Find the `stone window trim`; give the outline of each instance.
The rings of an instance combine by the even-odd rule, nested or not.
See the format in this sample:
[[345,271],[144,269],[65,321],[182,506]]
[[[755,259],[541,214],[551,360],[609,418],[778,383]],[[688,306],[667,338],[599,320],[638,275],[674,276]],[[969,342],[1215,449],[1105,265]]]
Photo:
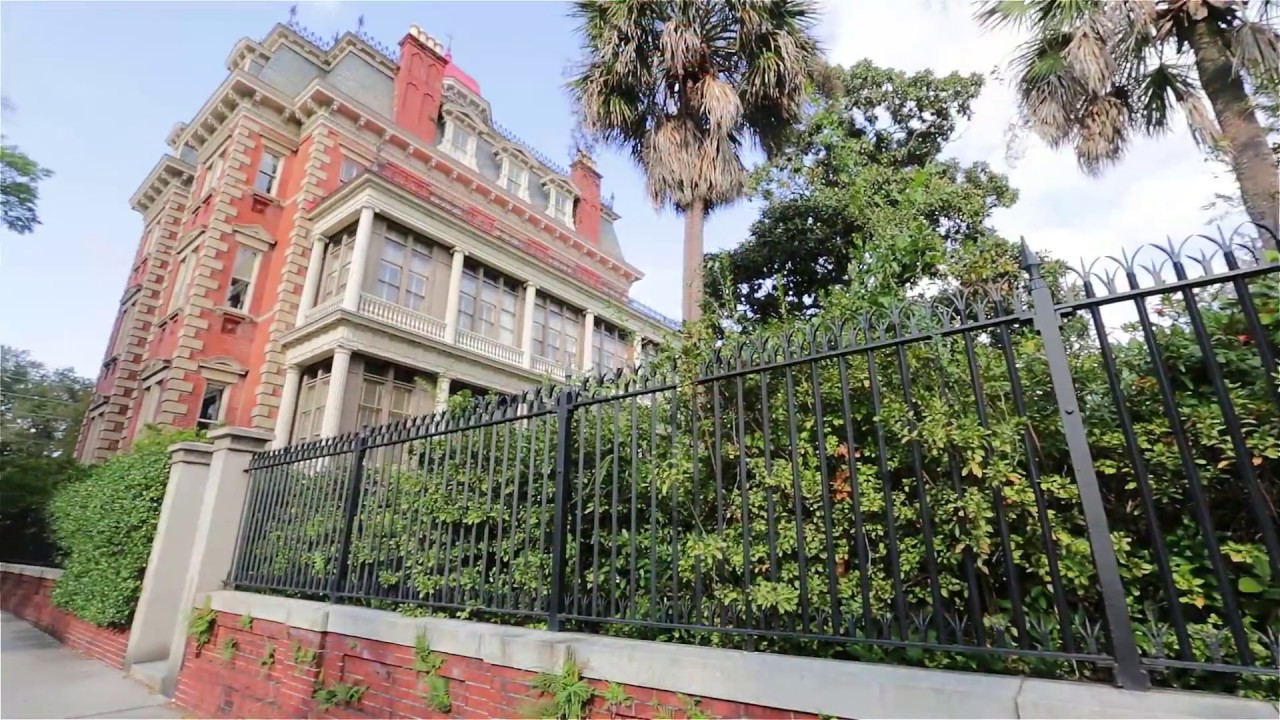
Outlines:
[[163,359],[152,359],[145,364],[139,373],[139,381],[142,386],[146,387],[163,381],[166,372],[169,368],[171,363],[167,360]]
[[253,188],[254,192],[274,198],[278,198],[282,177],[287,164],[287,156],[264,142],[264,147],[260,153],[254,174]]
[[[264,252],[250,244],[240,243],[232,256],[231,273],[227,283],[224,308],[250,316],[255,288],[261,268]],[[246,262],[248,267],[243,267]]]
[[248,246],[264,254],[268,253],[276,244],[276,240],[264,229],[259,225],[237,225],[233,227],[236,242],[242,245]]
[[571,230],[575,230],[574,221],[574,207],[577,200],[577,194],[570,184],[558,176],[550,175],[543,178],[542,184],[548,195],[548,205],[543,210],[545,214],[560,222]]
[[[465,166],[474,171],[478,171],[477,156],[476,152],[479,138],[483,131],[482,125],[466,113],[453,108],[446,108],[442,113],[445,120],[445,127],[439,147],[446,154],[462,162]],[[466,133],[462,147],[458,147],[458,133]]]
[[[199,374],[205,381],[199,406],[197,410],[197,426],[207,428],[215,427],[225,422],[231,389],[247,376],[247,369],[228,358],[220,357],[200,361],[199,366]],[[199,417],[204,411],[205,402],[211,400],[211,390],[216,390],[220,393],[214,401],[216,417],[210,418]]]
[[186,304],[198,265],[199,255],[194,247],[189,249],[179,256],[175,256],[175,270],[172,276],[172,284],[166,307],[166,317],[181,310]]

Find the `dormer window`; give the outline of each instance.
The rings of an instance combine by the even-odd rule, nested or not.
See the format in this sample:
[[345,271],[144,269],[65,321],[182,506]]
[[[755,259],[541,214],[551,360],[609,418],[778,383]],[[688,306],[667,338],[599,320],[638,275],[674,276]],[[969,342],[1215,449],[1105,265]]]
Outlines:
[[477,138],[476,134],[467,128],[462,126],[454,119],[446,120],[445,135],[442,146],[446,152],[473,169],[477,167],[476,158],[476,150]]
[[570,228],[574,228],[573,217],[573,197],[561,188],[551,187],[549,191],[549,204],[546,213]]
[[499,183],[504,189],[522,199],[528,201],[529,197],[528,183],[529,170],[510,157],[504,157],[503,162],[502,176]]

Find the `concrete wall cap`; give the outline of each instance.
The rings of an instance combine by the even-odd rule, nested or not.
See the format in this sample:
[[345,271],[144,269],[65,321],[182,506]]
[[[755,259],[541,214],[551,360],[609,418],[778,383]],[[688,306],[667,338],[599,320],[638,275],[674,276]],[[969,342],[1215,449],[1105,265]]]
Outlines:
[[202,465],[208,465],[211,461],[211,455],[214,449],[210,444],[189,441],[173,444],[168,449],[171,464],[184,463]]
[[63,569],[10,563],[0,563],[0,572],[24,575],[40,578],[55,579],[59,578],[64,572]]
[[221,427],[208,432],[208,437],[215,450],[222,449],[229,449],[250,452],[256,452],[265,448],[274,438],[273,433],[246,428],[234,427]]
[[[319,632],[325,631],[328,624],[328,614],[331,606],[325,603],[235,591],[216,591],[208,594],[207,602],[213,610],[241,616],[248,615],[256,619],[280,623],[301,629]],[[197,597],[198,605],[203,606],[205,600]]]

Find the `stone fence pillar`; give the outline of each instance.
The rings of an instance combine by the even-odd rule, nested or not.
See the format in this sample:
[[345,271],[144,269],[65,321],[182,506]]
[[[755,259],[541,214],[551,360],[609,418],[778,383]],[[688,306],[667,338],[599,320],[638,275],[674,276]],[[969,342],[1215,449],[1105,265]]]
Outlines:
[[253,454],[266,448],[273,438],[272,432],[226,427],[210,431],[208,438],[212,447],[207,480],[194,525],[185,568],[179,567],[177,571],[183,579],[183,586],[175,601],[179,620],[170,630],[169,650],[160,688],[165,695],[172,695],[185,652],[187,637],[187,620],[199,597],[206,593],[221,589],[230,571],[248,487],[248,466]]
[[185,621],[186,616],[180,604],[198,517],[206,489],[213,446],[196,442],[184,442],[170,446],[170,473],[136,611],[134,617],[124,660],[126,670],[137,664],[164,660],[168,654],[175,627]]

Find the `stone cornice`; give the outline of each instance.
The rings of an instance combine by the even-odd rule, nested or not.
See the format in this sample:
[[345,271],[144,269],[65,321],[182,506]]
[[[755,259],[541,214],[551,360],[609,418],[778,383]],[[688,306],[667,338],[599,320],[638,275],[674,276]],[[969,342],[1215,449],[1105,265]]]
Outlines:
[[256,78],[240,70],[234,70],[211,96],[190,123],[180,124],[169,137],[170,147],[177,153],[184,145],[189,145],[199,152],[204,145],[219,132],[243,105],[251,106],[266,119],[272,115],[278,116],[282,124],[291,122],[294,118],[294,103],[289,99]]
[[258,43],[248,38],[242,38],[234,47],[228,57],[225,64],[227,71],[233,71],[241,68],[247,59],[255,58],[264,63],[270,59],[270,53]]
[[[382,157],[393,158],[408,168],[425,175],[432,171],[442,175],[454,190],[480,196],[489,205],[505,212],[514,212],[535,229],[570,249],[572,253],[592,260],[619,276],[624,282],[631,283],[643,277],[639,269],[626,262],[606,255],[595,245],[545,215],[545,208],[535,208],[505,193],[493,183],[435,148],[425,146],[418,138],[397,128],[392,122],[347,97],[318,78],[302,92],[295,106],[297,112],[307,124],[303,129],[304,135],[312,130],[308,126],[316,117],[341,118],[352,124],[357,131],[372,135]],[[555,177],[563,181],[565,190],[573,192],[572,183],[565,177],[548,173],[543,165],[530,168],[545,177]]]
[[182,159],[167,154],[162,156],[130,199],[130,207],[139,212],[146,214],[158,199],[171,189],[175,188],[185,191],[189,189],[194,178],[195,168]]

